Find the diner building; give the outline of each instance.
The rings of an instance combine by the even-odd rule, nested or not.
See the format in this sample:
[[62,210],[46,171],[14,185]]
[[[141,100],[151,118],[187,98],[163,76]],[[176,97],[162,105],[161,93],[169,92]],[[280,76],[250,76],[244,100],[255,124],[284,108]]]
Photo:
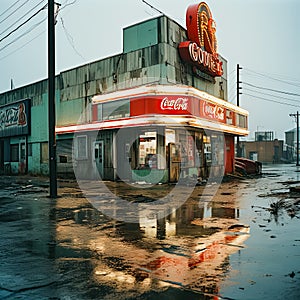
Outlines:
[[[175,182],[184,177],[195,177],[204,179],[211,175],[218,176],[234,172],[235,137],[248,135],[248,112],[228,101],[227,78],[227,61],[217,53],[215,32],[216,28],[209,7],[204,2],[190,6],[187,10],[187,29],[168,17],[163,15],[123,28],[123,49],[122,53],[61,72],[56,77],[56,132],[57,170],[59,175],[108,180],[143,181],[154,183]],[[48,90],[47,79],[11,90],[0,95],[0,171],[7,173],[19,173],[48,174]]]

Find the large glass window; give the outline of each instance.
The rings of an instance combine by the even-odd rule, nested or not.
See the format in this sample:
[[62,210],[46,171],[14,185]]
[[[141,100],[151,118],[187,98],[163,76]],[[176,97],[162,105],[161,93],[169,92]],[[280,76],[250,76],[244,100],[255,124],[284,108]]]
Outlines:
[[156,154],[157,142],[157,132],[151,132],[149,131],[139,135],[139,168],[157,168],[157,158]]
[[87,141],[87,136],[85,135],[81,135],[83,136],[79,136],[76,138],[75,149],[76,159],[80,160],[81,159],[86,159],[88,158]]
[[128,117],[130,116],[130,103],[129,98],[125,100],[111,101],[106,103],[100,104],[98,104],[97,111],[97,116],[99,121],[106,120],[110,120]]
[[236,125],[239,127],[243,128],[247,128],[247,116],[239,114],[236,114],[237,118],[236,116]]

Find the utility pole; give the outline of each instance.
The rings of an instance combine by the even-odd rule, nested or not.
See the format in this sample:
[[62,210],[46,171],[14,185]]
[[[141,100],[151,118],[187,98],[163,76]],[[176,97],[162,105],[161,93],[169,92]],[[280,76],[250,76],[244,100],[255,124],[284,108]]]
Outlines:
[[[240,84],[242,83],[240,80],[240,76],[239,71],[243,68],[238,65],[240,64],[237,64],[237,106],[240,106],[240,94],[243,94],[239,91],[243,88],[241,86],[240,88]],[[239,136],[237,136],[237,157],[241,157],[241,149],[240,145]]]
[[56,142],[55,127],[56,123],[55,108],[55,4],[54,0],[48,0],[48,127],[49,139],[48,143],[49,157],[49,168],[50,190],[50,198],[57,198],[57,172],[56,149]]
[[289,114],[289,116],[296,117],[296,141],[297,139],[296,144],[296,166],[300,166],[299,161],[299,113],[298,110],[296,114]]

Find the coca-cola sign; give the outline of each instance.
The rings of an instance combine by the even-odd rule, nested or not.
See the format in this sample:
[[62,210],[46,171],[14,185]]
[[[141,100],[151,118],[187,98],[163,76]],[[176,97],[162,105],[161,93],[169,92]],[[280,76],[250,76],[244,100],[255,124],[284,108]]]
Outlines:
[[222,107],[215,104],[214,104],[204,101],[203,104],[203,116],[207,118],[213,119],[218,121],[225,122],[225,112],[226,114],[225,108]]
[[188,107],[188,98],[184,98],[178,97],[180,98],[173,99],[166,97],[162,99],[160,105],[161,110],[181,111],[187,111]]
[[19,101],[6,105],[0,107],[0,137],[7,137],[21,135],[25,135],[29,134],[30,129],[29,124],[30,126],[30,98],[25,100]]

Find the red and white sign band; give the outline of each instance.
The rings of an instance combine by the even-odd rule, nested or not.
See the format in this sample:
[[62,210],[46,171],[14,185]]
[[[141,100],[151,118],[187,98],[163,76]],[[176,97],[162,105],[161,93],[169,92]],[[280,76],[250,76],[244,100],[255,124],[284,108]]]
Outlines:
[[162,110],[170,110],[187,111],[188,109],[188,98],[184,98],[170,99],[168,97],[164,97],[166,98],[163,98],[160,104],[161,111]]

